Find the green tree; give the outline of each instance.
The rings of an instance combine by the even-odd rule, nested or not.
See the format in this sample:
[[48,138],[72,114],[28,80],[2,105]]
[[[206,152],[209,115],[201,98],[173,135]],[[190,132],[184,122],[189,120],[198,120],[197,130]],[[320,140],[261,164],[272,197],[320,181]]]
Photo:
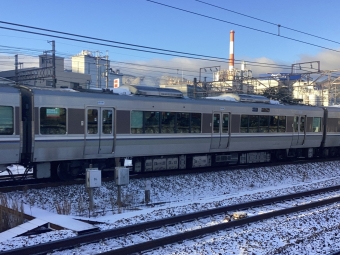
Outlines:
[[295,101],[292,97],[292,95],[289,91],[287,87],[272,87],[265,89],[265,90],[262,95],[268,98],[275,100],[277,100],[283,103],[295,103]]

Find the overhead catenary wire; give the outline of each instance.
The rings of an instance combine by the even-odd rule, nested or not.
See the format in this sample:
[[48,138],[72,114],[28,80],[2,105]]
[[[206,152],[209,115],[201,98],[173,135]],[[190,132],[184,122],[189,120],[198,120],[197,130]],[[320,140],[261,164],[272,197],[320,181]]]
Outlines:
[[[128,65],[133,65],[149,67],[162,69],[175,70],[178,72],[179,71],[189,72],[198,73],[197,71],[192,70],[187,70],[180,68],[172,68],[156,66],[144,65],[139,64],[135,63],[122,62],[118,61],[111,61],[111,62],[127,64]],[[259,65],[251,64],[250,64],[247,62],[248,65],[253,66],[263,67],[276,68],[285,69],[290,70],[291,68],[292,67],[288,66],[285,68],[281,66],[285,66],[286,65],[281,65],[273,66],[274,64],[269,65],[271,66],[264,66],[264,63],[259,63]],[[39,51],[35,49],[34,50],[26,48],[13,47],[9,46],[4,46],[7,48],[11,48],[20,49],[26,51]],[[69,56],[75,56],[70,54],[65,53],[62,55]],[[144,71],[155,72],[157,71],[147,70],[144,69]],[[37,57],[34,55],[27,55],[31,57]],[[85,62],[90,64],[94,64],[96,63]],[[187,74],[184,76],[193,76]],[[161,73],[165,73],[163,72],[158,72]],[[258,62],[254,62],[252,63],[256,63]],[[123,68],[121,67],[120,67],[118,68]],[[1,48],[1,44],[0,46]],[[1,54],[1,50],[0,52]]]
[[[145,72],[149,72],[156,73],[172,75],[176,75],[176,73],[165,72],[161,71],[156,71],[148,69],[133,68],[129,68],[128,71],[129,69],[129,73],[134,73],[130,69],[134,69],[139,71],[139,75],[144,75],[142,76],[149,77],[155,79],[157,79],[157,77],[150,75],[145,75]],[[168,69],[177,71],[177,75],[178,75],[178,71],[182,71],[181,70],[180,68],[166,68],[162,67],[150,66],[153,68]],[[130,65],[133,65],[151,67],[147,65],[142,65],[134,63],[121,62],[117,61],[113,61],[113,62],[122,63]],[[185,73],[185,77],[197,77],[194,75],[187,74],[187,72],[191,72],[188,70],[183,70]],[[118,66],[118,68],[122,70],[126,69],[127,68],[121,67],[123,66]],[[95,65],[95,63],[90,62],[86,61],[85,63],[91,64]],[[191,71],[192,72],[197,74],[198,76],[198,71]],[[36,62],[30,62],[33,63],[38,63]],[[66,55],[68,55],[67,53]],[[32,56],[31,54],[30,56]]]
[[295,29],[279,24],[278,24],[258,18],[248,15],[235,11],[219,6],[209,3],[199,0],[194,0],[196,1],[210,6],[230,12],[246,17],[263,22],[269,24],[276,26],[280,26],[280,28],[284,28],[288,30],[289,30],[303,34],[313,37],[317,38],[331,42],[335,43],[340,44],[340,42],[339,42],[329,39],[312,34],[302,31]]
[[[284,68],[285,69],[290,69],[290,66],[284,65],[271,64],[267,63],[253,62],[251,63],[259,63],[259,65],[249,64],[250,61],[247,61],[248,65],[255,66],[265,67],[269,67],[273,68],[274,66],[283,70],[283,66],[287,66],[287,68]],[[3,46],[7,48],[21,49],[25,50],[27,49],[17,47]],[[153,68],[172,69],[170,68],[158,67],[153,66]],[[132,63],[124,63],[127,64],[136,65],[138,64]],[[177,68],[173,68],[172,70],[182,70],[178,68]],[[34,51],[38,51],[40,50],[34,49],[35,50],[30,49],[30,50]],[[143,70],[145,71],[149,71],[153,72],[155,71],[147,70]],[[195,71],[187,71],[190,72],[197,72]],[[216,61],[214,60],[208,60],[211,61]],[[75,40],[71,38],[69,38],[72,40]],[[31,32],[29,31],[24,31],[27,32]],[[156,53],[159,54],[163,54],[161,53]],[[92,43],[94,42],[90,42],[88,43]],[[185,56],[180,56],[183,57]],[[35,33],[34,31],[33,33]],[[96,44],[98,44],[97,42]],[[65,55],[67,55],[66,53]],[[185,57],[187,57],[186,55]],[[224,57],[223,59],[225,59]],[[206,60],[205,58],[204,60]],[[186,76],[188,76],[187,74]],[[265,65],[267,66],[264,66]]]
[[[90,43],[105,46],[117,48],[137,51],[149,53],[165,55],[179,57],[183,57],[200,60],[212,61],[228,63],[229,59],[225,58],[185,52],[169,50],[165,49],[151,47],[114,41],[105,39],[97,38],[75,34],[69,33],[53,30],[30,26],[13,23],[2,21],[0,21],[2,23],[9,25],[23,27],[27,28],[55,33],[88,39],[105,42],[109,42],[115,44],[119,44],[136,47],[138,48],[131,48],[114,45],[110,45],[102,43],[88,41],[66,37],[59,36],[55,35],[47,34],[24,30],[6,27],[0,27],[2,29],[11,30],[21,32],[53,37],[61,39],[70,40],[87,43]],[[255,63],[259,65],[263,64],[264,65],[269,66],[290,67],[287,65],[281,65],[268,63],[264,63],[253,61],[245,61],[250,65],[251,63]],[[234,60],[240,63],[244,60]],[[183,55],[177,55],[181,53]],[[157,50],[155,51],[151,51],[150,50]],[[146,49],[151,49],[149,50],[144,50]]]
[[[171,75],[175,75],[175,73],[164,72],[162,71],[156,70],[156,71],[148,69],[149,70],[137,68],[131,68],[127,69],[129,70],[129,73],[134,73],[134,72],[129,69],[133,69],[140,72],[138,74],[138,75],[142,75],[145,77],[147,77],[155,79],[159,79],[159,77],[150,75],[144,75],[145,72],[158,73]],[[8,64],[9,61],[4,62],[7,64],[5,64],[1,64],[4,63],[0,60],[0,66],[6,66],[8,67],[13,65]],[[58,75],[59,79],[58,80],[67,82],[66,81],[59,78],[65,78],[67,77],[60,74]],[[38,61],[34,61],[36,62],[25,62],[25,64],[38,64]],[[189,77],[197,77],[194,75],[189,75],[187,74],[184,76]],[[96,65],[96,63],[94,63],[86,61],[85,63],[90,64]],[[174,71],[179,69],[171,68],[164,68],[166,69],[170,69]],[[119,66],[118,65],[119,68],[124,70],[126,68]],[[33,55],[27,55],[30,57],[36,57]],[[134,65],[134,63],[126,63],[125,61],[125,64],[130,64]],[[192,71],[190,72],[198,73],[198,71]],[[37,80],[39,80],[43,81],[43,79],[37,78]],[[139,66],[143,66],[143,65],[136,64]],[[163,67],[159,67],[157,68],[162,68],[163,70]],[[1,59],[2,56],[0,56],[0,59]],[[59,66],[58,64],[55,66]],[[145,66],[148,67],[146,64]],[[187,72],[189,72],[188,69]],[[65,65],[60,65],[63,66]],[[77,79],[79,78],[74,78]],[[143,72],[144,70],[144,74]]]
[[285,36],[270,32],[255,28],[243,25],[228,21],[217,18],[191,11],[180,8],[173,6],[157,2],[157,1],[150,0],[146,0],[146,1],[163,6],[181,11],[195,15],[214,20],[234,25],[240,27],[244,28],[263,33],[275,36],[278,36],[285,39],[313,46],[340,53],[340,51],[319,45],[300,40],[293,38]]

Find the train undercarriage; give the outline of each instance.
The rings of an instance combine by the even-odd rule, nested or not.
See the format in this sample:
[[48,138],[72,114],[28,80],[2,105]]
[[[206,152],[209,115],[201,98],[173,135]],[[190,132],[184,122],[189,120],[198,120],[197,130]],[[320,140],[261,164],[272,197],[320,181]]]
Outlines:
[[35,178],[56,178],[64,180],[71,180],[81,175],[85,174],[86,170],[90,165],[102,171],[103,175],[112,176],[116,166],[124,166],[124,161],[133,162],[127,165],[131,173],[139,173],[155,171],[166,171],[186,169],[194,169],[208,167],[251,164],[262,163],[277,161],[285,161],[297,158],[334,157],[340,155],[340,149],[336,147],[332,148],[307,148],[260,151],[240,152],[216,153],[176,155],[159,156],[137,157],[123,159],[125,158],[98,159],[50,162],[38,163],[34,165],[34,174]]

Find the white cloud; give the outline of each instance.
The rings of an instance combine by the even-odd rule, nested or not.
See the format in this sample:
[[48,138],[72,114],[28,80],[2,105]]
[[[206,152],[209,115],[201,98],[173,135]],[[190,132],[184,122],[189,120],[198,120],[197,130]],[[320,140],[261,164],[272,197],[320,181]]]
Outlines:
[[[193,80],[194,77],[199,78],[199,73],[201,68],[201,75],[202,79],[206,76],[208,80],[212,78],[212,72],[207,68],[205,73],[204,67],[220,66],[222,70],[228,69],[228,63],[224,62],[205,61],[201,60],[182,58],[173,58],[169,60],[155,59],[147,61],[134,61],[135,64],[145,65],[151,67],[125,65],[124,70],[126,72],[131,72],[136,74],[149,75],[154,77],[158,77],[163,75],[176,76],[181,77],[183,70],[183,76],[189,80]],[[246,65],[246,69],[252,70],[253,77],[257,77],[261,74],[266,73],[290,73],[292,64],[317,61],[320,61],[321,66],[321,70],[340,70],[340,54],[330,51],[325,50],[315,55],[300,55],[296,62],[292,63],[283,62],[264,57],[244,60]],[[237,60],[235,63],[235,68],[241,69],[241,61]],[[313,69],[308,69],[316,71],[317,65],[313,63]],[[174,70],[155,68],[160,67],[172,68]],[[307,70],[310,65],[310,63],[303,68]],[[136,70],[138,69],[144,69],[142,70]]]
[[[304,54],[300,55],[299,63],[300,62],[305,62],[320,61],[320,69],[323,70],[340,70],[340,51],[339,53],[327,50],[325,50],[315,55],[308,55]],[[317,66],[313,67],[316,68],[316,67]]]
[[[15,57],[14,55],[4,54],[0,54],[0,71],[14,70],[15,68]],[[38,67],[39,65],[39,58],[37,57],[24,55],[18,54],[18,62],[23,64],[20,65],[19,68],[27,68]]]
[[[183,76],[183,78],[191,81],[195,78],[199,80],[200,72],[201,70],[201,80],[203,81],[206,76],[208,81],[212,81],[213,76],[213,72],[219,69],[222,70],[227,70],[229,65],[227,62],[207,61],[184,58],[173,58],[169,60],[155,59],[144,61],[137,61],[131,62],[136,65],[127,65],[119,64],[118,68],[114,61],[111,65],[120,69],[122,73],[131,74],[137,76],[154,77],[168,76],[177,77],[180,81]],[[290,72],[290,64],[281,63],[277,63],[273,60],[264,57],[245,61],[246,69],[252,70],[253,77],[257,77],[263,73],[271,73]],[[241,69],[241,61],[235,61],[235,68]],[[276,66],[279,65],[286,65],[286,69]]]

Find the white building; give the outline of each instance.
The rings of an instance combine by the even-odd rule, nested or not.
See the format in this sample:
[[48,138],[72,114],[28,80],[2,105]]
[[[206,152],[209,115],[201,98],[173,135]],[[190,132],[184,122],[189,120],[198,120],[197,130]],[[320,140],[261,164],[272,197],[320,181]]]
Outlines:
[[256,88],[256,92],[261,93],[265,90],[273,87],[284,86],[291,89],[293,98],[296,99],[300,99],[303,104],[306,104],[318,106],[329,106],[329,89],[325,87],[319,86],[316,84],[310,85],[304,80],[300,74],[279,73],[277,74],[268,74],[260,75],[260,78],[257,79],[259,83],[257,84]]
[[[91,76],[87,74],[75,73],[65,70],[64,65],[64,58],[55,56],[56,88],[73,88],[78,86],[87,87],[91,79]],[[23,68],[18,70],[20,74],[20,72],[26,72],[31,73],[30,78],[32,79],[19,82],[22,84],[34,86],[48,87],[52,87],[53,83],[52,77],[39,78],[39,69],[53,66],[52,59],[51,55],[44,54],[39,56],[39,67],[35,68]],[[0,72],[0,77],[8,78],[15,81],[15,70],[6,71]],[[46,70],[42,71],[52,75],[52,69]],[[37,73],[36,78],[34,78],[34,73]]]
[[[120,86],[122,83],[122,76],[119,72],[119,70],[112,70],[110,67],[110,61],[100,56],[94,56],[90,51],[84,50],[78,54],[72,57],[72,72],[77,73],[90,75],[89,87],[94,88],[106,88],[106,85],[109,88]],[[108,75],[108,86],[106,83],[106,75]]]

